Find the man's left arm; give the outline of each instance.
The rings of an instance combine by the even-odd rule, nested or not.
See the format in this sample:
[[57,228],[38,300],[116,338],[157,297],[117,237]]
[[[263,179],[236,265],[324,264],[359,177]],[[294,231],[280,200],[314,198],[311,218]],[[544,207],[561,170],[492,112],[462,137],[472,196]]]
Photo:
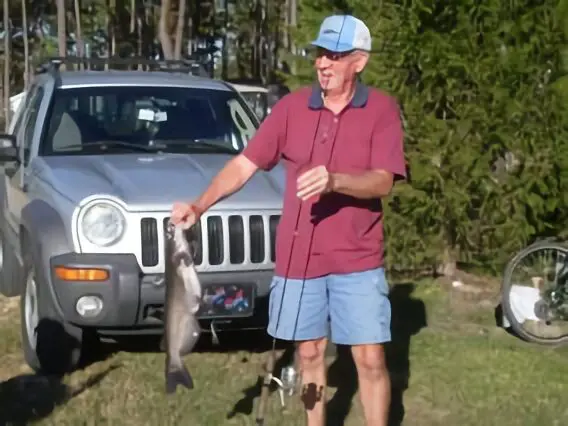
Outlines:
[[403,140],[404,136],[399,108],[395,101],[391,99],[382,116],[377,122],[371,143],[371,170],[359,175],[335,173],[330,174],[329,190],[362,199],[382,198],[390,194],[395,180],[406,179],[406,168],[404,156]]

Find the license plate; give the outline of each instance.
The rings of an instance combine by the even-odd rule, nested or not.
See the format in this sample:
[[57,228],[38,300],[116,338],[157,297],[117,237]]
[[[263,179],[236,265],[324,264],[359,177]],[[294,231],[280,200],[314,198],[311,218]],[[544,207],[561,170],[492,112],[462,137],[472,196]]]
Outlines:
[[197,315],[200,318],[206,319],[211,318],[226,318],[247,317],[252,315],[254,311],[255,287],[253,284],[217,284],[215,285],[204,285],[202,289],[203,295],[201,305]]

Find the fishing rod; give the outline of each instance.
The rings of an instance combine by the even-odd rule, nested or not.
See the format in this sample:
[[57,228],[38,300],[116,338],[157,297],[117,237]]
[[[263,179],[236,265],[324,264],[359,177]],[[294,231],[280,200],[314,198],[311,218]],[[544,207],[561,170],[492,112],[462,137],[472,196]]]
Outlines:
[[[282,404],[283,402],[282,390],[283,386],[281,381],[272,374],[275,366],[276,350],[276,337],[273,337],[272,348],[266,363],[264,380],[263,381],[256,419],[256,426],[264,426],[264,419],[267,401],[268,400],[270,384],[274,381],[279,385],[280,389]],[[293,251],[294,242],[298,233],[299,221],[304,203],[300,198],[300,203],[297,214],[295,224],[295,228],[292,237],[292,242],[290,248],[280,303],[279,312],[277,318],[275,333],[276,335],[281,317],[281,316]],[[303,274],[302,279],[302,287],[299,300],[297,314],[293,332],[292,341],[294,340],[297,328],[302,300],[305,287],[307,269],[311,255],[311,251],[315,227],[315,223],[311,230],[308,247],[308,252]],[[313,156],[315,146],[318,135],[322,115],[325,105],[322,105],[318,113],[318,117],[313,138],[306,170],[312,166]],[[330,149],[330,154],[327,163],[327,169],[330,166],[333,155],[334,148],[338,132],[336,132]],[[343,19],[336,44],[336,49],[338,48],[346,19],[346,15]],[[325,103],[326,92],[322,90],[322,103]],[[302,168],[297,169],[302,171]]]
[[[264,417],[271,384],[274,381],[280,388],[282,406],[284,403],[282,391],[284,387],[284,383],[277,377],[273,375],[276,359],[276,338],[273,338],[272,347],[265,366],[264,375],[258,407],[255,426],[264,426]],[[305,203],[300,200],[300,205],[296,216],[295,227],[292,238],[286,271],[286,275],[284,281],[276,325],[276,332],[278,328],[281,316],[291,262],[294,244],[298,231],[300,217],[302,209]],[[301,304],[305,287],[307,269],[309,264],[315,228],[315,224],[311,229],[308,247],[308,256],[306,260],[297,312],[292,339],[294,340],[298,325]],[[323,108],[318,112],[318,117],[307,167],[312,166],[313,154],[316,140],[318,136]],[[330,148],[330,153],[326,166],[327,170],[331,164],[338,132],[336,132]]]
[[[272,348],[269,354],[265,367],[264,375],[258,407],[256,421],[256,426],[263,426],[266,407],[267,402],[270,391],[270,385],[274,380],[280,388],[284,387],[282,381],[272,374],[275,366],[276,358],[276,340],[275,336],[272,341]],[[278,329],[281,317],[282,310],[291,263],[294,245],[298,231],[299,223],[304,202],[300,199],[300,203],[295,220],[295,228],[292,236],[292,240],[290,248],[279,308],[275,330],[275,334]],[[319,131],[322,113],[322,108],[318,113],[318,117],[307,164],[307,168],[311,165],[316,141]],[[301,303],[305,281],[304,276],[300,298],[300,305]],[[313,238],[313,228],[312,230],[309,246],[310,251]],[[306,270],[309,262],[310,254],[308,250],[308,257],[306,260]],[[300,308],[298,305],[298,310],[297,319],[299,316]],[[296,325],[293,334],[295,335],[296,329]],[[298,168],[300,171],[302,168]]]

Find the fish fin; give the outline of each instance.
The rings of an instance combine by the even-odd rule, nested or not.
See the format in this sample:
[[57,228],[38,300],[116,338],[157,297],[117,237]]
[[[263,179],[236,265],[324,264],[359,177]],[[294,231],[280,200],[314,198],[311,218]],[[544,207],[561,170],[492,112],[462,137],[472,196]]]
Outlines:
[[166,372],[166,393],[169,394],[174,393],[178,385],[182,385],[189,389],[193,389],[194,385],[192,377],[186,367],[182,365],[181,368]]
[[159,345],[159,347],[160,351],[165,352],[166,350],[166,338],[165,334],[164,334],[161,339]]

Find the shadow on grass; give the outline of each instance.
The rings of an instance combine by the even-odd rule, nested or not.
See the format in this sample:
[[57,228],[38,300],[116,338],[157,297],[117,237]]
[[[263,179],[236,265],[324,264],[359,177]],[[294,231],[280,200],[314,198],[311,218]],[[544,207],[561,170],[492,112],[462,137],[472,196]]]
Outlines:
[[[415,286],[410,283],[394,285],[389,296],[392,309],[392,342],[386,346],[386,356],[391,378],[391,402],[389,426],[401,426],[404,416],[403,395],[408,386],[410,371],[409,351],[411,338],[427,325],[426,307],[423,301],[412,296]],[[338,389],[326,405],[327,426],[338,426],[343,425],[350,411],[353,398],[358,389],[357,373],[349,346],[329,344],[326,357],[335,355],[335,360],[330,366],[328,372],[328,385]],[[254,401],[260,394],[263,377],[258,377],[257,382],[253,385],[243,390],[244,395],[227,415],[229,419],[240,413],[246,415],[251,415],[254,409]],[[273,372],[274,376],[279,376],[281,368],[293,362],[294,352],[294,346],[289,344],[283,354],[277,361]],[[277,389],[273,385],[272,392]]]
[[112,366],[102,372],[95,374],[77,387],[72,388],[62,382],[61,377],[33,374],[16,376],[0,384],[0,425],[26,425],[33,421],[37,421],[50,415],[55,409],[99,383],[113,370],[120,366]]
[[[237,414],[251,415],[254,410],[254,400],[260,397],[264,377],[259,375],[255,384],[247,388],[242,391],[243,395],[240,400],[237,401],[226,417],[227,419],[231,419]],[[275,362],[272,374],[277,377],[280,377],[280,373],[283,367],[287,366],[293,363],[295,349],[292,343],[283,343],[280,348],[284,347],[284,350],[279,358]],[[270,394],[273,394],[277,390],[277,386],[273,382],[270,387]]]
[[[68,335],[60,323],[50,320],[42,320],[36,329],[37,335],[37,352],[41,363],[48,363],[54,371],[62,371],[57,374],[46,374],[42,373],[18,375],[0,383],[0,425],[25,425],[49,416],[55,408],[66,403],[86,390],[98,384],[113,370],[120,366],[114,365],[99,373],[94,374],[78,386],[70,387],[63,382],[64,370],[71,352],[78,344],[77,340]],[[80,369],[85,368],[91,363],[88,358],[81,361]],[[57,342],[58,346],[54,348],[54,342]]]
[[403,401],[403,395],[407,388],[410,376],[410,369],[409,350],[412,336],[418,334],[420,330],[428,325],[426,307],[422,300],[412,296],[416,285],[410,283],[394,285],[391,290],[390,297],[392,308],[392,342],[386,347],[387,362],[391,380],[391,402],[389,422],[389,426],[401,426],[405,413]]

